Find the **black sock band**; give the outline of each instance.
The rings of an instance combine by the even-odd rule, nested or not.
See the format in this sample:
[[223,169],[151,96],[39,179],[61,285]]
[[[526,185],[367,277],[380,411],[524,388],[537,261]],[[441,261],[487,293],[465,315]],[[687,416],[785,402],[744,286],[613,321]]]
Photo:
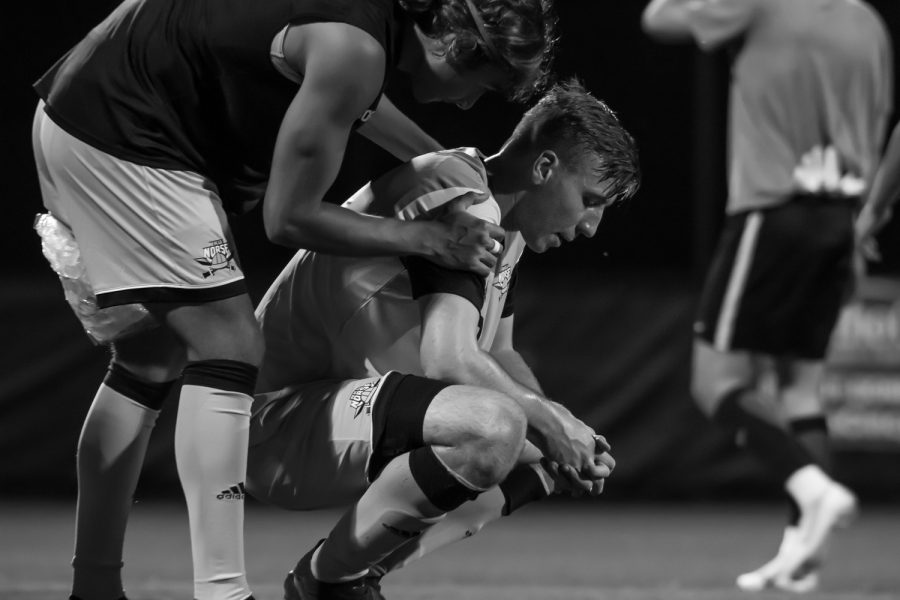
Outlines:
[[182,385],[190,385],[201,386],[252,395],[254,390],[258,371],[257,367],[248,363],[224,359],[214,359],[188,363],[182,373]]
[[730,392],[721,402],[713,417],[716,422],[733,433],[744,432],[747,448],[762,462],[767,469],[778,476],[781,481],[785,481],[789,476],[801,467],[815,463],[810,454],[786,431],[749,410],[744,407],[742,399],[749,391],[742,388]]
[[800,418],[791,420],[789,425],[792,432],[799,434],[814,432],[828,434],[828,423],[826,418],[822,415]]
[[801,511],[799,505],[790,494],[787,494],[788,508],[788,524],[791,526],[795,526],[799,525],[801,515]]
[[434,506],[446,512],[456,509],[464,503],[477,497],[480,492],[466,486],[453,476],[439,460],[430,446],[426,446],[414,450],[409,453],[409,460],[410,470],[416,482],[425,495]]
[[175,380],[163,382],[153,382],[142,379],[115,362],[111,362],[103,381],[106,386],[134,401],[152,410],[160,410],[170,390],[174,384]]
[[525,504],[546,498],[548,494],[543,481],[538,473],[530,465],[519,465],[512,470],[505,480],[499,484],[500,489],[504,496],[505,501],[502,513],[505,517]]

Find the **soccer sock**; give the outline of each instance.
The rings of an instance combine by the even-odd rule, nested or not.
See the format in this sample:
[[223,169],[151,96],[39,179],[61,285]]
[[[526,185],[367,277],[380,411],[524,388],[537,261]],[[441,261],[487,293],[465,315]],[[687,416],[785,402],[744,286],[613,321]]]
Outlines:
[[[827,420],[822,414],[816,416],[800,418],[791,420],[789,426],[795,437],[806,449],[820,467],[827,473],[831,472],[832,465]],[[800,517],[800,509],[795,500],[788,493],[789,509],[789,525],[798,525]]]
[[403,567],[440,548],[475,535],[487,524],[509,514],[523,505],[547,497],[553,490],[553,484],[538,464],[518,465],[500,485],[486,491],[473,500],[448,513],[441,521],[423,532],[417,539],[399,548],[372,568],[372,572],[380,576]]
[[87,600],[115,600],[124,596],[121,574],[124,537],[130,509],[149,440],[159,412],[173,382],[156,383],[144,381],[113,362],[96,394],[85,420],[78,443],[77,461],[78,489],[72,595]]
[[175,435],[175,451],[176,463],[187,505],[191,536],[195,600],[243,600],[250,595],[245,573],[243,539],[244,491],[249,433],[249,420],[257,368],[249,364],[230,360],[207,360],[190,363],[184,368]]
[[318,548],[313,557],[311,567],[314,576],[322,582],[335,582],[348,581],[365,575],[371,566],[379,562],[403,545],[419,537],[422,533],[441,519],[445,513],[453,510],[483,491],[468,484],[447,468],[430,447],[426,446],[414,450],[391,461],[353,507],[340,520],[324,543]]
[[746,389],[737,389],[726,396],[721,402],[713,417],[717,423],[735,434],[742,433],[747,447],[763,464],[768,470],[776,475],[780,481],[786,481],[788,477],[802,467],[813,463],[812,457],[789,433],[775,424],[747,409],[741,401],[744,396],[753,392]]
[[820,467],[826,472],[832,472],[832,460],[827,419],[822,415],[791,419],[789,426],[795,437],[806,449]]

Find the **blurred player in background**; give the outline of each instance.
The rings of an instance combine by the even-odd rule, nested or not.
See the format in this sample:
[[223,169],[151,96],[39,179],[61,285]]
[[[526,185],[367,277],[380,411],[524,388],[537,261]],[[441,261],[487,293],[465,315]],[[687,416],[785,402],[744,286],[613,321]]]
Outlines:
[[242,600],[250,596],[243,559],[243,490],[251,400],[263,347],[225,213],[243,211],[263,197],[265,233],[276,243],[348,255],[412,255],[485,275],[497,261],[489,251],[503,232],[458,210],[428,221],[379,220],[321,201],[340,168],[349,134],[356,129],[403,160],[440,146],[400,113],[383,95],[386,78],[393,70],[407,74],[418,102],[446,101],[467,109],[488,89],[514,97],[527,96],[544,77],[554,36],[552,18],[545,0],[276,0],[260,3],[241,0],[127,0],[35,83],[42,101],[34,120],[34,145],[44,204],[56,220],[44,243],[78,243],[87,292],[71,302],[78,309],[93,301],[102,310],[129,305],[148,312],[160,327],[125,337],[108,321],[101,333],[96,313],[83,323],[97,341],[112,342],[113,359],[84,424],[78,447],[78,499],[72,597],[84,600],[114,600],[124,595],[121,577],[123,539],[129,510],[149,437],[164,399],[177,377],[181,383],[174,451],[190,520],[196,600]]
[[865,203],[856,221],[856,231],[857,241],[866,259],[877,260],[881,258],[874,236],[891,220],[894,205],[900,197],[900,124],[896,124],[894,128],[874,178]]
[[[853,494],[830,477],[827,424],[818,391],[829,338],[853,278],[854,216],[863,194],[874,173],[892,101],[892,57],[889,37],[878,15],[863,2],[847,0],[652,0],[643,13],[644,30],[663,41],[692,39],[706,51],[730,42],[737,49],[732,70],[729,124],[729,192],[726,224],[701,297],[696,323],[692,388],[698,404],[715,422],[734,434],[784,485],[793,509],[777,556],[762,567],[739,577],[736,584],[747,591],[773,587],[800,592],[815,588],[824,547],[832,529],[854,515],[857,503]],[[756,386],[767,362],[773,362],[778,375],[779,414],[758,402]]]
[[486,277],[440,266],[417,258],[351,258],[301,251],[287,265],[257,307],[266,347],[251,424],[247,490],[260,499],[292,510],[311,509],[355,503],[322,543],[305,555],[285,581],[286,599],[377,598],[380,576],[428,552],[477,532],[482,526],[525,503],[562,490],[597,494],[614,464],[602,437],[543,393],[537,379],[513,345],[514,292],[518,262],[526,247],[540,253],[581,236],[593,237],[606,207],[635,194],[639,175],[635,143],[606,106],[573,82],[555,86],[522,120],[498,154],[486,159],[475,149],[465,148],[422,155],[367,185],[344,204],[348,209],[407,220],[421,219],[434,208],[470,192],[492,194],[488,200],[469,209],[475,215],[504,227],[507,232],[496,268]]

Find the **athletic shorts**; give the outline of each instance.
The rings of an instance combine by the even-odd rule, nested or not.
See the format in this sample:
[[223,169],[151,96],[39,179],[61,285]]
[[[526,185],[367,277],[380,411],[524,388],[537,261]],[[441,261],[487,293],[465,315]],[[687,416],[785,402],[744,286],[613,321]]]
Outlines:
[[346,505],[357,500],[390,460],[425,444],[422,439],[425,412],[436,395],[449,384],[417,376],[390,372],[384,376],[350,380],[324,380],[295,385],[276,392],[256,395],[251,418],[246,486],[249,492],[259,500],[292,510],[308,510]]
[[116,158],[81,141],[64,131],[47,116],[41,103],[36,111],[33,128],[33,145],[44,207],[70,228],[78,244],[91,286],[101,308],[124,304],[162,302],[205,302],[237,296],[246,292],[243,274],[238,263],[231,231],[216,188],[210,180],[194,172],[151,168]]
[[856,200],[807,195],[798,195],[781,206],[736,214],[728,217],[701,296],[694,328],[695,334],[721,351],[744,351],[775,356],[816,360],[824,358],[831,334],[853,280],[852,264],[854,247],[853,223]]

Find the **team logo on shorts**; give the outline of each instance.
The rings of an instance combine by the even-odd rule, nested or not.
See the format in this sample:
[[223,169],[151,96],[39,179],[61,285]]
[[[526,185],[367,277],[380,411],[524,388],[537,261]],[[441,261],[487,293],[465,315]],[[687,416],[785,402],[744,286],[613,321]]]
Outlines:
[[507,293],[511,279],[512,271],[512,267],[509,265],[504,265],[497,276],[493,284],[496,289],[500,290],[501,296]]
[[367,415],[371,414],[372,395],[378,384],[378,379],[367,383],[355,389],[350,396],[350,406],[355,410],[354,418],[358,418],[364,409]]
[[203,248],[203,257],[193,259],[207,269],[202,274],[204,279],[209,277],[221,270],[229,270],[234,271],[236,268],[233,262],[233,254],[230,249],[228,242],[222,239],[218,239],[211,242],[209,246]]

